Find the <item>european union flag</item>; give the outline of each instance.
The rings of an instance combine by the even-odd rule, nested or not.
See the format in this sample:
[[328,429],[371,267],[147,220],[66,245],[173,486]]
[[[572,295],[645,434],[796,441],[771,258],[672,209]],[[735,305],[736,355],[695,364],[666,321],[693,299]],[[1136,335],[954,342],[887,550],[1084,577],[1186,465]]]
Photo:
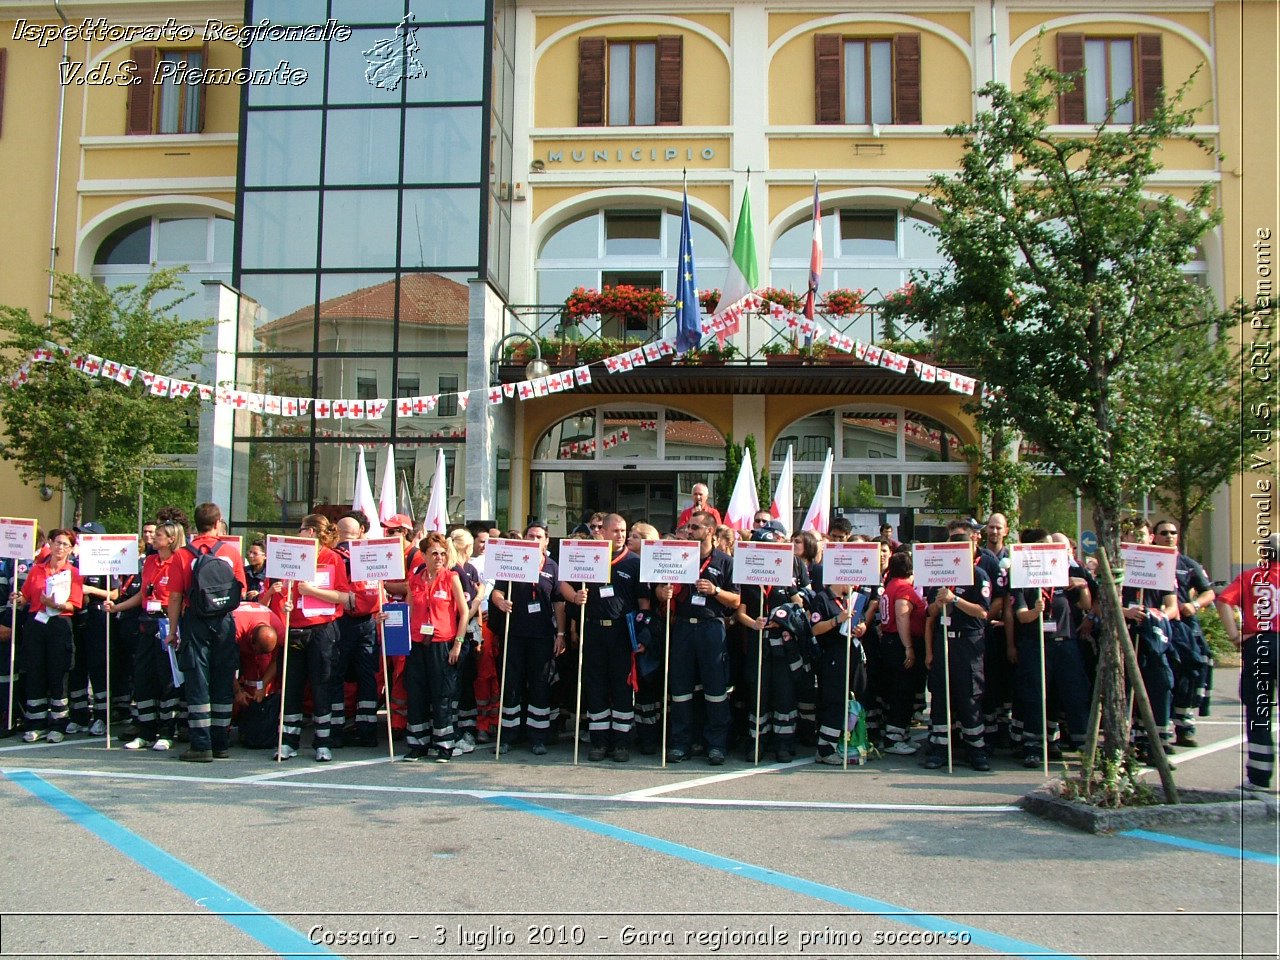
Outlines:
[[696,282],[691,236],[691,227],[686,187],[683,204],[677,269],[678,273],[675,299],[676,311],[676,333],[675,344],[677,356],[699,347],[702,337],[699,300]]

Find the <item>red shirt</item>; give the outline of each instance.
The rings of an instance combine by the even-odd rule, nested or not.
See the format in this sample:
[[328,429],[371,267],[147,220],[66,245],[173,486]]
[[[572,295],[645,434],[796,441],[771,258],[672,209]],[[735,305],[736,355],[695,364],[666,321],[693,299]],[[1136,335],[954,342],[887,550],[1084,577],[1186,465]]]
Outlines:
[[723,523],[721,514],[715,507],[708,505],[700,509],[696,509],[691,505],[682,512],[679,517],[677,523],[677,527],[682,526],[688,522],[694,512],[705,512],[710,514],[714,517],[717,527]]
[[146,555],[143,565],[141,593],[143,614],[150,616],[167,616],[167,607],[169,596],[173,588],[173,573],[176,566],[176,553],[163,561],[158,553]]
[[203,552],[219,546],[217,558],[230,564],[236,578],[241,584],[242,592],[248,589],[244,573],[244,562],[239,552],[234,545],[224,542],[220,543],[214,533],[206,533],[195,537],[189,541],[187,546],[174,551],[174,561],[170,575],[171,583],[171,591],[186,595],[191,585],[191,570],[195,557],[192,551]]
[[[442,568],[434,577],[430,577],[424,572],[410,579],[410,592],[411,598],[410,615],[411,637],[414,642],[452,642],[456,639],[458,616],[454,587],[460,580],[456,571]],[[422,626],[430,625],[434,630],[430,635],[422,633]]]
[[[318,626],[335,621],[343,614],[341,604],[331,604],[327,601],[303,596],[298,589],[298,581],[292,584],[293,609],[288,618],[290,628],[305,628]],[[316,564],[317,578],[312,584],[345,593],[352,592],[344,560],[331,548],[321,546],[318,551]],[[284,618],[283,602],[285,597],[279,593],[271,592],[270,608]]]
[[911,582],[903,578],[894,578],[886,586],[880,602],[880,626],[882,633],[898,634],[896,611],[897,601],[905,599],[911,603],[910,628],[912,636],[924,636],[926,604],[915,590]]
[[1280,563],[1273,561],[1266,565],[1244,570],[1224,591],[1217,594],[1216,600],[1239,608],[1243,615],[1243,634],[1250,635],[1262,632],[1274,632],[1280,629],[1280,621],[1277,616],[1277,605],[1280,601]]
[[[34,564],[23,585],[22,592],[32,613],[39,613],[43,608],[41,598],[46,592],[46,584],[49,576],[61,572],[52,570],[47,561]],[[80,609],[84,606],[83,589],[83,580],[77,567],[67,561],[62,569],[70,572],[71,578],[69,601],[75,609]],[[73,616],[71,612],[57,614],[60,616],[67,617]]]
[[[258,654],[252,646],[252,636],[258,626],[266,624],[274,628],[281,642],[286,642],[284,623],[276,613],[264,605],[254,602],[242,602],[232,614],[236,631],[235,635],[240,655],[240,679],[250,685],[260,682],[273,661],[278,658],[280,646],[271,654]],[[278,671],[265,692],[269,695],[279,690],[279,675]]]

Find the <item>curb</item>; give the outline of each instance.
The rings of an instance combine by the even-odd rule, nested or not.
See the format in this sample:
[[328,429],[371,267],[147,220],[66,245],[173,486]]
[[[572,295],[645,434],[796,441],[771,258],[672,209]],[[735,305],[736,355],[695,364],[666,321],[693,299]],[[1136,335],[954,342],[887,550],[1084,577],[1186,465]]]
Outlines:
[[1054,781],[1021,798],[1018,805],[1031,814],[1095,834],[1109,833],[1161,824],[1180,823],[1185,824],[1274,820],[1280,815],[1280,806],[1275,799],[1249,796],[1233,791],[1221,791],[1186,789],[1179,791],[1180,803],[1175,805],[1161,804],[1120,808],[1103,808],[1062,798],[1056,790],[1061,781]]

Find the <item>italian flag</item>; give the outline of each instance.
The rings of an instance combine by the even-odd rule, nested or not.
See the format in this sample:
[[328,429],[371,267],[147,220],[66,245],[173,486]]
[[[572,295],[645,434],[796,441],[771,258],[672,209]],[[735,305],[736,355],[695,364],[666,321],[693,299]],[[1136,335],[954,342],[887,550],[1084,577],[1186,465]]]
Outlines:
[[[759,273],[750,204],[749,185],[744,194],[736,229],[731,261],[715,315],[718,316],[757,288],[759,284]],[[726,324],[720,335],[721,342],[727,336],[738,332],[740,328],[740,316],[733,316]]]

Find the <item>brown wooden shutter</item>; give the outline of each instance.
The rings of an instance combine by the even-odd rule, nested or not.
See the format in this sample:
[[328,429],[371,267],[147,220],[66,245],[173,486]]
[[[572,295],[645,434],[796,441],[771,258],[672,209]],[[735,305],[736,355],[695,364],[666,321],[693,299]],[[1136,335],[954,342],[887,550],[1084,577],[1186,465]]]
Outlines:
[[1137,64],[1137,88],[1134,93],[1138,121],[1146,120],[1152,117],[1161,100],[1163,83],[1162,38],[1160,34],[1139,34],[1136,38]]
[[3,113],[4,103],[5,81],[7,66],[7,49],[0,48],[0,133],[2,133],[3,127]]
[[682,60],[683,38],[678,35],[668,36],[659,36],[656,41],[656,123],[660,125],[680,125],[682,121]]
[[578,126],[599,126],[605,123],[605,72],[606,40],[601,37],[580,37],[579,43],[578,110]]
[[[196,133],[203,133],[205,129],[207,109],[207,101],[210,90],[210,86],[206,84],[200,84],[198,92],[198,115],[196,129]],[[206,71],[210,66],[210,41],[203,42],[201,68]]]
[[819,124],[841,124],[845,122],[844,108],[843,39],[840,34],[815,34],[815,122]]
[[921,42],[919,33],[895,34],[893,45],[894,55],[894,124],[922,124],[921,84]]
[[128,86],[126,114],[126,135],[147,135],[153,133],[154,97],[153,81],[158,51],[153,47],[133,47],[130,52],[130,56],[136,67],[136,73],[130,78],[133,82]]
[[[1084,68],[1084,34],[1059,33],[1057,37],[1058,71],[1065,74],[1079,74]],[[1059,97],[1059,122],[1063,124],[1086,124],[1085,81],[1083,74],[1075,77],[1075,89]]]

